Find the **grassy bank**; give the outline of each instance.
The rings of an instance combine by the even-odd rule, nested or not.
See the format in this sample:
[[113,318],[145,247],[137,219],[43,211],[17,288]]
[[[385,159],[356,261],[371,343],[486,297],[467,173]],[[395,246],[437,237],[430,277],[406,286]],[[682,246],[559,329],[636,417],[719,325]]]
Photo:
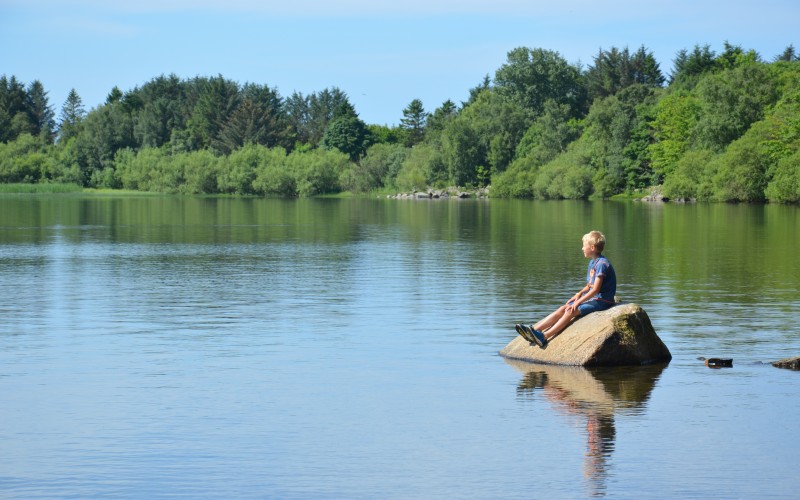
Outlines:
[[75,193],[82,192],[83,188],[76,184],[42,183],[33,184],[21,183],[12,183],[8,184],[0,184],[0,194],[4,193],[9,194],[43,194],[66,193]]

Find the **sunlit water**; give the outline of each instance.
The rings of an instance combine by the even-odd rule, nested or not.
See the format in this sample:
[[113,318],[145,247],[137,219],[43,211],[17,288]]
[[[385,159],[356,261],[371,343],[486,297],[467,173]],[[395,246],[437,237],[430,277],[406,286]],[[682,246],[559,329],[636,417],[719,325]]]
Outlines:
[[[282,201],[179,198],[106,198],[0,196],[0,497],[473,498],[796,497],[800,482],[796,449],[800,441],[800,374],[763,363],[800,354],[797,250],[800,246],[800,211],[796,207],[562,202],[339,200]],[[602,229],[609,238],[607,253],[618,272],[621,298],[642,305],[674,357],[668,366],[596,370],[531,365],[503,360],[496,353],[514,338],[513,323],[540,318],[581,287],[585,266],[579,237],[590,229]],[[710,370],[697,357],[733,357],[734,368]]]

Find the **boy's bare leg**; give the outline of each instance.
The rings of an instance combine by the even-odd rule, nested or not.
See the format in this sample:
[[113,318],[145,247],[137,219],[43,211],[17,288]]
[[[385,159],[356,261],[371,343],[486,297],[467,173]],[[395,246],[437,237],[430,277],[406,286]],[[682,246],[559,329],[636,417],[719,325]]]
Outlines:
[[566,309],[566,305],[560,307],[552,313],[534,325],[533,328],[540,331],[544,331],[551,327],[555,325],[560,318],[564,315]]
[[549,341],[560,333],[571,323],[573,319],[579,316],[580,314],[577,308],[576,308],[569,312],[564,311],[561,317],[549,328],[543,331],[545,338]]

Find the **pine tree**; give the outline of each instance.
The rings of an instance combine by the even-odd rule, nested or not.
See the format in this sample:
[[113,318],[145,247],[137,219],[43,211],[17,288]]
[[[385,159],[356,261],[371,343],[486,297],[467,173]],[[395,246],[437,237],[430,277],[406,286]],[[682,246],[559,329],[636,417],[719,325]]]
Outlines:
[[58,138],[59,142],[65,142],[71,138],[77,136],[80,131],[83,120],[85,116],[85,111],[82,100],[76,90],[72,88],[69,93],[61,111],[60,120],[58,131]]
[[783,53],[775,57],[774,60],[775,62],[782,61],[789,62],[800,61],[800,55],[797,54],[796,50],[792,44],[786,47]]
[[34,127],[34,135],[38,135],[46,140],[47,143],[52,143],[55,132],[55,114],[49,103],[48,95],[40,81],[36,80],[29,85],[27,93],[27,106],[30,119]]
[[418,99],[414,99],[403,111],[403,117],[400,122],[401,128],[405,130],[407,136],[406,145],[410,147],[422,142],[424,138],[426,122],[428,115],[425,111],[422,101]]
[[26,104],[28,96],[24,84],[16,79],[13,75],[8,79],[4,74],[0,79],[0,142],[6,142],[15,140],[21,133],[34,133],[34,127],[30,120]]

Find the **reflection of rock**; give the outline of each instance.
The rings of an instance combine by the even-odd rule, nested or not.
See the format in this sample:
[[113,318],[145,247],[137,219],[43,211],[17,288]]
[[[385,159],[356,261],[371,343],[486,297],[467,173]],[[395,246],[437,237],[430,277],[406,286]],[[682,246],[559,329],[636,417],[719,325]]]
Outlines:
[[603,413],[612,414],[617,410],[643,407],[666,364],[657,364],[642,366],[584,368],[577,366],[563,366],[535,364],[506,358],[506,362],[524,375],[518,386],[517,391],[520,395],[534,392],[547,386],[556,387],[563,391],[566,397],[583,409]]
[[531,345],[518,335],[500,353],[503,357],[539,363],[563,365],[588,366],[604,366],[639,365],[671,361],[671,355],[668,349],[657,335],[645,311],[637,304],[626,304],[613,307],[605,311],[593,313],[574,322],[555,338],[551,340],[546,349]]
[[658,364],[643,366],[585,368],[578,366],[563,366],[536,364],[507,359],[506,362],[524,374],[516,390],[520,397],[541,397],[548,402],[559,412],[565,413],[571,417],[577,417],[585,422],[586,446],[584,457],[584,469],[590,491],[589,496],[604,496],[609,470],[612,463],[610,459],[615,447],[616,433],[615,415],[629,412],[638,413],[644,407],[655,384],[666,364]]
[[786,368],[794,370],[800,370],[800,357],[796,357],[792,358],[788,358],[776,361],[771,363],[773,366],[781,368]]

